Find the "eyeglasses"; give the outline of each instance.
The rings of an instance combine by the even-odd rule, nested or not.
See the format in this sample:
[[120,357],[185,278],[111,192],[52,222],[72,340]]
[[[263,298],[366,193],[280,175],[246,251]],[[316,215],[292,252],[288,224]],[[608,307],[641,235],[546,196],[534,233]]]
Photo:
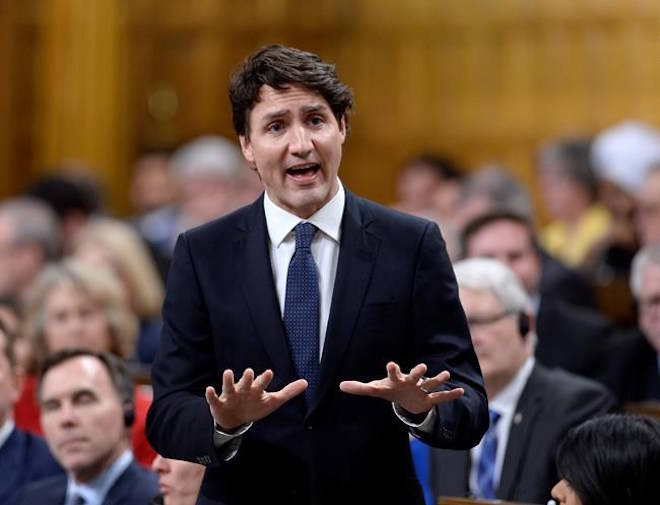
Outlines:
[[489,315],[481,315],[477,316],[469,317],[467,321],[469,326],[487,326],[493,324],[506,317],[513,315],[517,313],[515,310],[506,310],[506,311]]

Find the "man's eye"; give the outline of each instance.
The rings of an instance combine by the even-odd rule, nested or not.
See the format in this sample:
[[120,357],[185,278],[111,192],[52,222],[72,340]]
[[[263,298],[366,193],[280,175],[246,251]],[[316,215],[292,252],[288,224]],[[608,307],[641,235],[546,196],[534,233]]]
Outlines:
[[56,411],[59,407],[59,403],[55,401],[47,401],[43,403],[42,402],[41,409],[42,411],[47,412],[51,412]]
[[324,123],[324,119],[320,116],[312,116],[309,121],[310,123],[311,124],[316,126],[320,125]]
[[276,123],[272,123],[267,126],[267,131],[275,133],[280,132],[282,129],[282,124],[278,122],[274,122]]

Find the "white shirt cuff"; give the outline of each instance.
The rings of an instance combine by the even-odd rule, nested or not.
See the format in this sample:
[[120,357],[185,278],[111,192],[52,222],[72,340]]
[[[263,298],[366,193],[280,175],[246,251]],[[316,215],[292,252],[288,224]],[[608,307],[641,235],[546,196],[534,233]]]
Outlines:
[[421,423],[416,423],[405,417],[399,409],[395,403],[391,403],[396,416],[405,424],[410,428],[414,428],[425,433],[432,433],[436,418],[436,409],[432,408],[428,413],[425,418]]

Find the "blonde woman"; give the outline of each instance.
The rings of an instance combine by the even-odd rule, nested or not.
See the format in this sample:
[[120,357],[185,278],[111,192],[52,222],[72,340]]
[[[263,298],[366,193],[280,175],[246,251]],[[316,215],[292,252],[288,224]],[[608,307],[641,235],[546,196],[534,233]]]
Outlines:
[[[110,352],[122,358],[128,358],[134,353],[137,330],[137,320],[130,307],[125,289],[113,273],[104,268],[90,265],[74,259],[70,259],[47,266],[37,279],[27,304],[24,325],[24,335],[31,344],[37,364],[41,364],[47,355],[66,348],[83,348],[98,352]],[[151,400],[142,390],[136,388],[134,399],[135,421],[132,426],[132,447],[137,460],[148,466],[155,456],[144,435],[146,414]],[[40,432],[35,392],[36,374],[29,378],[19,401],[24,414],[15,419],[17,426],[36,432]]]
[[107,218],[99,218],[91,221],[78,235],[73,248],[74,256],[87,263],[108,267],[116,274],[126,288],[131,306],[140,321],[136,351],[137,358],[144,363],[151,363],[158,347],[160,336],[160,314],[164,293],[164,288],[157,270],[146,246],[135,230],[123,222]]

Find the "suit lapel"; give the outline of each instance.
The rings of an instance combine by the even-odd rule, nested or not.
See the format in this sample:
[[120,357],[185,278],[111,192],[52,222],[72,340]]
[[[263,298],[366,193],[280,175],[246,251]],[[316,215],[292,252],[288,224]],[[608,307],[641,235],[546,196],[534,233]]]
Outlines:
[[518,402],[512,421],[500,478],[499,486],[496,494],[499,499],[510,499],[524,462],[522,456],[528,444],[537,422],[542,400],[538,390],[535,386],[536,377],[538,372],[535,366]]
[[342,222],[342,230],[340,250],[326,335],[321,364],[320,389],[307,415],[314,410],[333,381],[344,353],[352,337],[355,325],[361,309],[368,286],[380,240],[366,230],[371,220],[369,216],[363,214],[357,198],[347,191],[345,209]]
[[274,372],[278,375],[284,375],[292,380],[296,376],[291,358],[283,325],[275,287],[268,248],[268,238],[262,197],[252,205],[248,215],[248,222],[244,232],[244,236],[235,243],[235,247],[239,249],[237,257],[242,258],[241,264],[237,267],[243,276],[242,286],[245,299],[249,308],[251,319],[273,365]]

